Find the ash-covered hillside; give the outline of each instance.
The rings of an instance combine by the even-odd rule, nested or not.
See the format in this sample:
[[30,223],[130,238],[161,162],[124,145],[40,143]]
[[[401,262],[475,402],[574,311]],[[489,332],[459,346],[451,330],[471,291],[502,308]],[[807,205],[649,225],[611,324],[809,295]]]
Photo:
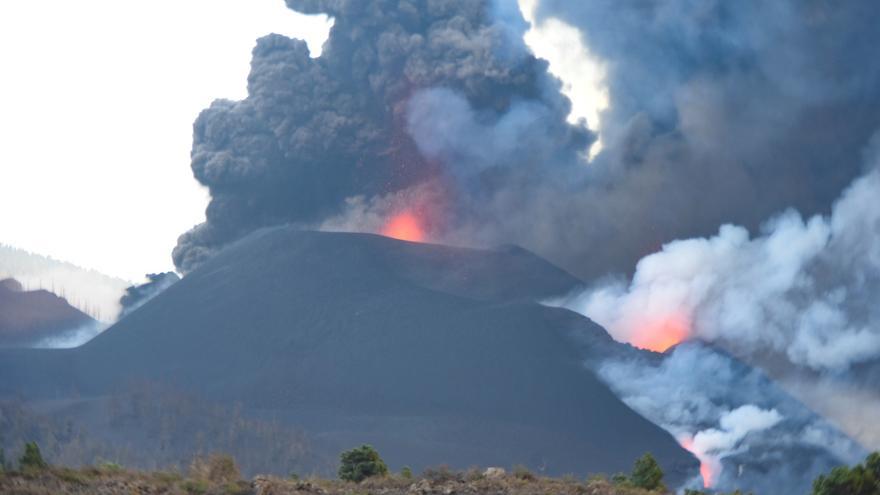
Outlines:
[[161,384],[221,404],[239,404],[246,416],[273,420],[307,432],[316,459],[364,442],[377,446],[394,466],[526,464],[545,473],[618,472],[647,450],[655,454],[674,481],[695,475],[698,463],[670,435],[626,407],[583,363],[583,355],[573,343],[572,333],[586,334],[604,345],[614,345],[603,329],[574,313],[537,304],[532,301],[570,290],[580,281],[527,252],[516,248],[482,251],[401,242],[373,235],[302,232],[282,227],[260,231],[231,246],[82,348],[53,352],[25,351],[0,353],[0,388],[5,396],[23,395],[34,405],[65,397],[65,407],[37,408],[54,417],[88,415],[89,428],[117,443],[138,438],[136,422],[122,432],[104,398],[141,383]]

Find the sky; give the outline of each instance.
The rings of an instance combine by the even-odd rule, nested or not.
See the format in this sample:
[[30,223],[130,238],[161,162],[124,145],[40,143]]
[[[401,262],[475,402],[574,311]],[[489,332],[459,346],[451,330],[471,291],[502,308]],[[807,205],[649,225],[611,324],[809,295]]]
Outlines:
[[273,32],[306,40],[314,56],[318,54],[332,22],[323,16],[304,16],[286,8],[282,0],[156,0],[148,3],[125,0],[16,0],[0,2],[0,100],[0,242],[134,281],[146,273],[173,269],[170,254],[179,235],[203,220],[208,195],[192,177],[189,156],[194,118],[216,98],[244,99],[251,51],[258,37]]
[[[317,56],[333,22],[325,16],[306,16],[288,9],[281,0],[157,0],[148,4],[126,0],[40,1],[0,2],[0,65],[7,77],[0,78],[0,242],[132,281],[143,279],[144,274],[174,269],[170,255],[179,235],[204,220],[207,193],[192,177],[189,158],[194,118],[216,98],[244,99],[251,52],[257,38],[272,32],[306,40],[313,56]],[[608,105],[601,64],[584,47],[576,29],[558,21],[534,23],[535,0],[519,0],[524,17],[535,24],[524,38],[537,55],[550,61],[550,70],[563,81],[563,92],[573,100],[572,120],[584,118],[596,129],[601,111]]]

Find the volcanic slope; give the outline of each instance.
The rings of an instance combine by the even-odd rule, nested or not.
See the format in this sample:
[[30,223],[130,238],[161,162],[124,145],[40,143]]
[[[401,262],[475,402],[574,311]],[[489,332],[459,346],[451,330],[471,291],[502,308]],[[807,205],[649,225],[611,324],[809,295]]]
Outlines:
[[139,380],[172,384],[224,403],[242,402],[250,412],[279,418],[308,432],[318,447],[334,453],[360,443],[373,443],[393,467],[509,465],[521,463],[549,474],[625,471],[640,454],[651,450],[674,480],[696,473],[697,463],[670,435],[630,410],[586,367],[574,341],[616,346],[602,328],[568,310],[544,307],[533,301],[572,290],[580,281],[522,249],[510,247],[487,251],[402,242],[374,235],[306,232],[280,227],[259,231],[230,246],[188,276],[81,348],[65,351],[0,353],[0,391],[40,398],[97,396]]

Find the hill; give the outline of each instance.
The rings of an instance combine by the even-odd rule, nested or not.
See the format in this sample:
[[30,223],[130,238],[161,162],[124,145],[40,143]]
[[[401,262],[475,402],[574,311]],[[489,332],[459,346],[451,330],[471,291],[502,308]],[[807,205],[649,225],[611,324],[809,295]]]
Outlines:
[[70,305],[65,299],[45,290],[25,291],[20,283],[13,279],[0,280],[0,347],[25,347],[38,345],[51,339],[63,338],[65,334],[82,329],[94,328],[99,324],[94,319]]
[[[293,425],[308,433],[316,458],[325,458],[353,445],[369,442],[381,450],[392,467],[450,464],[454,466],[526,464],[545,473],[614,472],[627,469],[639,454],[652,450],[673,480],[696,473],[697,463],[672,437],[628,408],[586,367],[573,339],[618,347],[599,326],[567,310],[543,307],[531,301],[569,290],[581,282],[524,250],[514,248],[486,251],[407,243],[371,235],[304,232],[285,227],[262,230],[236,243],[81,348],[63,351],[0,352],[0,394],[23,395],[34,404],[56,403],[42,408],[54,415],[88,416],[96,431],[118,431],[95,414],[100,398],[143,382],[163,384],[200,395],[219,404],[242,404],[247,414]],[[56,404],[61,397],[77,397],[75,402]],[[131,432],[119,432],[120,438],[131,438]]]

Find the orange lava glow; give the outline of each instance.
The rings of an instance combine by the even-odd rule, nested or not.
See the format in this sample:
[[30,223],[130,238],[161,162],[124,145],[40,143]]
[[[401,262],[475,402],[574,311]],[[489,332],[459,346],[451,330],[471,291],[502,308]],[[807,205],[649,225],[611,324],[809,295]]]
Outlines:
[[693,439],[689,438],[680,439],[680,443],[683,448],[695,455],[700,462],[700,474],[702,478],[704,488],[711,488],[714,483],[714,474],[711,462],[700,453],[693,450]]
[[689,337],[690,333],[690,325],[688,319],[682,315],[675,314],[667,317],[653,320],[645,323],[639,326],[638,330],[631,339],[631,344],[637,347],[657,352],[663,352]]
[[405,211],[390,218],[381,231],[381,235],[401,240],[415,242],[424,242],[426,237],[424,230],[418,217],[411,212]]

